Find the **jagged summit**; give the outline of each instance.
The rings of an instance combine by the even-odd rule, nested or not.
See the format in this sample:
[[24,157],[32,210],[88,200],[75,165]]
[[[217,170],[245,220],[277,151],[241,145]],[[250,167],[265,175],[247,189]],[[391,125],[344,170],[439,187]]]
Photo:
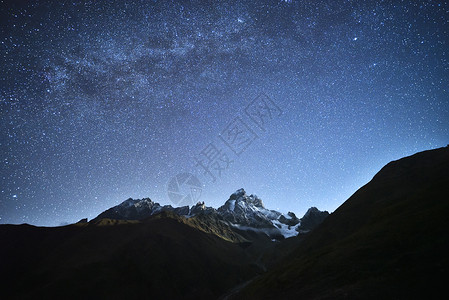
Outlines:
[[319,210],[315,207],[310,207],[300,221],[301,223],[301,230],[306,232],[311,230],[324,221],[324,220],[330,214],[326,211],[321,211]]
[[[224,205],[218,208],[218,213],[227,221],[237,226],[245,226],[257,228],[275,228],[280,229],[283,228],[279,219],[283,214],[274,210],[269,210],[264,207],[262,200],[255,195],[252,194],[248,196],[244,189],[240,189],[231,195]],[[292,230],[295,234],[295,228],[286,228]],[[295,225],[299,224],[299,220],[294,224]]]
[[237,190],[232,194],[231,193],[230,199],[236,199],[242,197],[246,195],[246,190],[245,192],[244,188],[241,188]]
[[121,203],[119,206],[125,208],[127,208],[133,206],[137,209],[140,210],[153,207],[155,203],[149,198],[138,199],[134,199],[130,198]]
[[319,211],[316,207],[313,207],[309,208],[304,216],[305,217],[311,214],[313,214],[317,212],[319,212]]
[[103,212],[93,220],[103,219],[104,218],[122,220],[142,220],[162,211],[171,211],[176,213],[180,215],[188,215],[190,211],[188,206],[174,208],[170,205],[162,206],[158,203],[153,202],[150,198],[136,199],[129,198],[118,205],[111,208]]
[[255,207],[265,209],[264,205],[261,199],[256,196],[257,195],[252,194],[248,196],[243,188],[242,188],[237,190],[237,191],[230,195],[229,199],[226,202],[222,207],[224,207],[233,211],[234,211],[235,207],[235,203],[236,204],[241,207],[244,207],[248,205],[251,205]]

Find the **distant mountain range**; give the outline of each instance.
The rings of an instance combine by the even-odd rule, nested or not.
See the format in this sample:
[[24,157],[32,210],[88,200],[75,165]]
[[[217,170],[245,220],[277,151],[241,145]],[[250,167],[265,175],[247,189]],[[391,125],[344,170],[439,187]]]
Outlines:
[[162,206],[148,198],[140,199],[135,200],[131,198],[103,212],[90,222],[94,223],[99,222],[103,219],[126,220],[143,220],[161,212],[171,212],[179,216],[187,218],[200,215],[207,215],[236,228],[261,231],[274,238],[285,238],[295,236],[300,232],[306,233],[321,223],[329,214],[326,210],[323,212],[314,207],[310,208],[302,219],[298,219],[294,213],[283,214],[274,210],[269,210],[265,208],[262,200],[255,195],[247,195],[244,189],[239,189],[229,197],[225,204],[217,209],[205,206],[204,202],[200,202],[193,206],[173,207],[169,205]]
[[290,212],[286,214],[265,208],[261,199],[240,189],[231,195],[224,205],[216,209],[200,203],[192,207],[180,207],[162,206],[148,199],[129,199],[107,210],[91,221],[85,220],[67,226],[46,228],[27,225],[0,225],[0,267],[3,277],[0,283],[1,299],[61,298],[68,299],[142,299],[311,299],[442,299],[446,291],[445,279],[449,272],[449,152],[448,147],[423,152],[389,163],[369,182],[331,214],[312,208],[300,219]]

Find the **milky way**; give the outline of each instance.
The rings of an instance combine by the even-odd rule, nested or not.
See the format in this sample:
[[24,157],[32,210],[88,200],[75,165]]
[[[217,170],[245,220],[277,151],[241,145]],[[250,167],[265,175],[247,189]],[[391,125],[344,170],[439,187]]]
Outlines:
[[[54,225],[90,217],[128,198],[148,197],[163,204],[174,204],[167,194],[167,183],[179,173],[191,173],[201,182],[201,200],[214,207],[221,206],[232,192],[241,187],[261,197],[267,207],[302,214],[310,206],[333,211],[389,161],[427,149],[444,146],[449,142],[449,73],[448,50],[449,7],[446,1],[285,1],[267,1],[43,1],[1,1],[0,66],[1,158],[0,222]],[[213,145],[229,163],[213,178],[197,163]],[[277,109],[261,127],[250,115],[251,106],[261,98]],[[247,130],[237,149],[231,149],[224,135],[236,126]]]

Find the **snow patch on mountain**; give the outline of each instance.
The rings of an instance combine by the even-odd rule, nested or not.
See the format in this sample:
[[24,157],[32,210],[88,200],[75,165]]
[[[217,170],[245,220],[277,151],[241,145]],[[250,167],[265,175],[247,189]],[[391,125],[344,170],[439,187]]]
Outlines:
[[229,209],[232,211],[236,210],[235,209],[235,204],[236,200],[232,200],[228,203],[230,203]]
[[278,220],[273,220],[272,222],[274,226],[276,226],[279,230],[282,235],[286,238],[288,238],[296,236],[299,234],[298,230],[297,230],[300,225],[300,223],[296,224],[298,225],[291,226],[282,223]]

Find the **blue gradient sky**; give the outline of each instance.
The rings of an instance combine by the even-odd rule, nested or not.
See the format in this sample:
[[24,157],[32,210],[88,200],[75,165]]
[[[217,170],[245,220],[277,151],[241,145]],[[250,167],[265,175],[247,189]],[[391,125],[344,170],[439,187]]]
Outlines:
[[[0,223],[28,223],[40,225],[57,225],[96,215],[128,198],[148,197],[162,204],[172,204],[167,194],[167,182],[178,173],[191,172],[203,183],[201,200],[214,207],[222,205],[235,190],[242,187],[262,198],[266,207],[302,215],[311,205],[332,212],[389,161],[427,149],[446,146],[449,140],[449,84],[448,39],[449,7],[446,1],[362,1],[153,1],[29,2],[5,1],[1,2],[0,63],[1,165]],[[239,155],[234,155],[218,137],[238,116],[258,137]],[[233,161],[213,183],[195,163],[210,142],[221,149]],[[262,131],[244,111],[262,92],[283,111],[267,121]]]

